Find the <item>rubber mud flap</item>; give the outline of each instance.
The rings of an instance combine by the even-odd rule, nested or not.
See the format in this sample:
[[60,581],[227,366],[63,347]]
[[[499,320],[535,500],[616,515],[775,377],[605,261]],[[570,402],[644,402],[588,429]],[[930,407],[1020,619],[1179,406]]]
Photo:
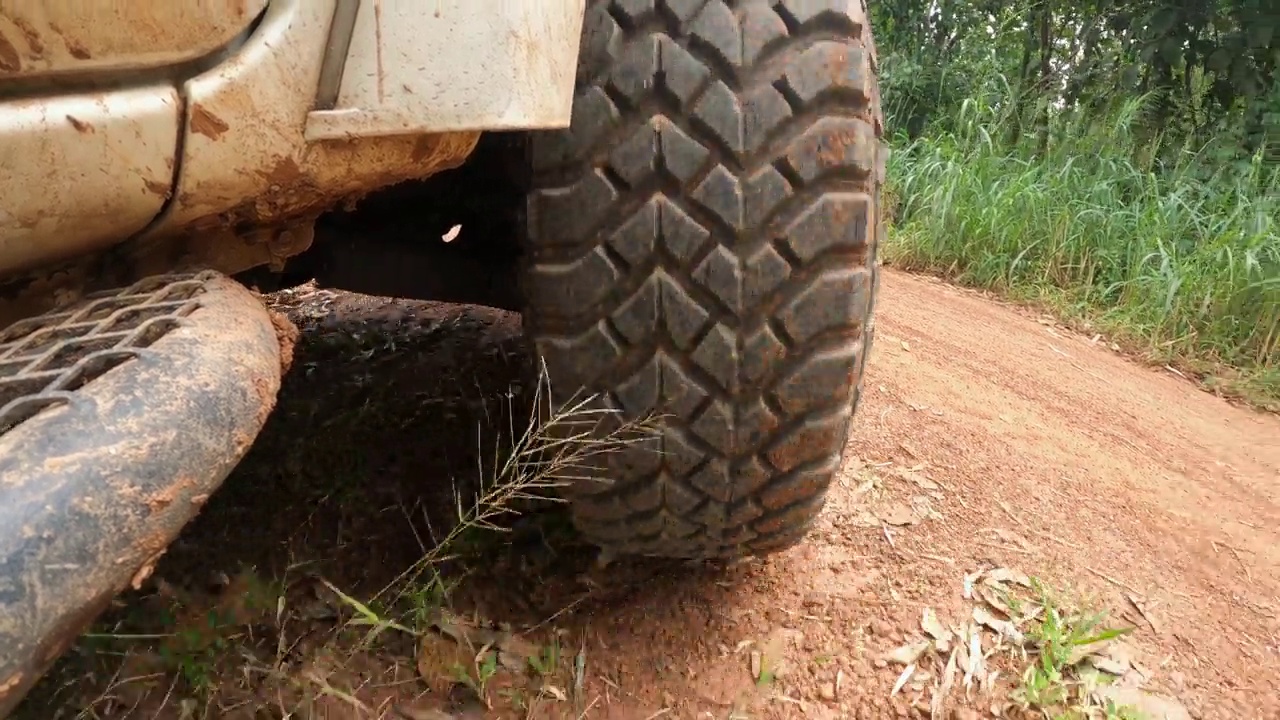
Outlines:
[[281,356],[273,320],[255,295],[227,277],[207,272],[192,275],[153,277],[125,289],[92,295],[73,306],[0,329],[0,716],[9,714],[39,677],[121,590],[141,585],[162,553],[248,450],[274,406],[281,381]]
[[568,490],[578,528],[594,543],[619,553],[696,558],[765,554],[789,547],[803,538],[821,509],[847,439],[869,346],[875,291],[882,133],[875,55],[865,6],[856,0],[590,0],[586,11],[572,125],[565,131],[533,134],[523,282],[525,321],[560,401],[584,388],[628,418],[662,414],[661,437],[610,457],[592,480],[578,481]]

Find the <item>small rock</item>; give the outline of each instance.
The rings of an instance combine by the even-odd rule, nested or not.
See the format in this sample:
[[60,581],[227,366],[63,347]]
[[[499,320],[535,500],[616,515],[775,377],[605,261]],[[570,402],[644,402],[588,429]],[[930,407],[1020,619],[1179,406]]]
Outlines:
[[981,717],[977,711],[969,708],[954,708],[952,712],[952,720],[980,720]]
[[888,663],[884,658],[876,658],[873,664],[878,668],[885,668]]
[[1185,674],[1181,671],[1174,671],[1169,674],[1169,681],[1175,689],[1182,690],[1185,686],[1186,679],[1185,678]]
[[890,636],[894,631],[893,625],[884,619],[873,620],[869,628],[873,635],[885,637]]
[[819,688],[819,696],[825,701],[834,701],[836,696],[834,683],[822,683]]

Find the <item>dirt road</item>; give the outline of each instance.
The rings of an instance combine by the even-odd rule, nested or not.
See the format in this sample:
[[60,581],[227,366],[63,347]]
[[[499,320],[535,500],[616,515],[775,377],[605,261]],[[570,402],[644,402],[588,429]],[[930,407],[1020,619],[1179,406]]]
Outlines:
[[[753,686],[741,653],[724,654],[746,640],[763,641],[780,627],[797,631],[787,653],[796,671],[781,683],[797,702],[773,701],[764,717],[891,717],[890,689],[901,667],[877,668],[873,660],[919,632],[922,609],[930,606],[942,619],[963,617],[962,576],[985,566],[1015,567],[1061,587],[1095,595],[1120,620],[1128,619],[1140,628],[1132,637],[1157,690],[1180,698],[1198,718],[1280,718],[1280,441],[1280,420],[1229,405],[1167,372],[1145,369],[1086,339],[942,283],[886,272],[865,395],[838,488],[833,488],[823,522],[807,544],[769,562],[739,569],[726,587],[665,582],[647,601],[590,623],[653,709],[666,694],[718,716]],[[912,500],[937,514],[912,525],[891,527]],[[821,700],[821,691],[843,670],[845,690],[835,702]],[[665,665],[678,677],[652,685],[644,680]]]
[[[1147,690],[1180,700],[1196,718],[1280,718],[1280,419],[1229,405],[1167,371],[1147,369],[1045,320],[935,281],[888,272],[883,279],[875,345],[853,438],[821,523],[806,544],[773,558],[721,567],[627,563],[594,570],[576,554],[521,541],[464,583],[457,602],[488,618],[538,626],[525,635],[542,645],[558,630],[570,677],[580,673],[583,710],[549,700],[547,717],[631,718],[925,718],[946,657],[921,657],[897,693],[890,693],[903,668],[883,656],[920,638],[925,609],[949,626],[971,616],[973,602],[963,597],[965,576],[985,568],[1009,568],[1040,578],[1057,592],[1108,609],[1113,624],[1132,625],[1130,664]],[[346,300],[324,295],[281,301],[306,330],[280,409],[250,458],[156,573],[186,587],[248,563],[277,579],[312,561],[340,587],[374,588],[421,552],[427,531],[415,520],[424,488],[475,468],[475,421],[492,425],[522,353],[517,317],[479,309]],[[357,685],[330,702],[314,707],[310,717],[397,717],[422,689],[412,647],[384,649],[347,674]],[[245,652],[228,661],[209,659],[210,699],[199,706],[232,718],[269,694],[243,669]],[[119,688],[104,693],[100,672],[93,691],[47,693],[40,703],[94,703],[99,717],[122,717],[163,700],[176,713],[173,685],[155,684],[147,703]],[[985,717],[991,703],[1019,681],[1007,676],[994,695],[956,685],[951,695],[957,718]],[[123,614],[174,594],[162,590],[130,601]],[[314,680],[315,667],[303,659],[298,672]]]

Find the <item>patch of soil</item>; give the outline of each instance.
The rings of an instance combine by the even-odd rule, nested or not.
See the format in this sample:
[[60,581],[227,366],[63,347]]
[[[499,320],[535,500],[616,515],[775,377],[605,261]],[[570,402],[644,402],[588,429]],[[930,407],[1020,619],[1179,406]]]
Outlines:
[[[884,655],[920,637],[926,607],[945,623],[971,612],[961,590],[966,575],[982,568],[1014,567],[1109,610],[1113,621],[1137,628],[1126,640],[1147,674],[1144,688],[1178,700],[1198,719],[1280,718],[1280,454],[1280,419],[1233,406],[1166,372],[1141,367],[1096,342],[938,282],[886,271],[883,280],[874,350],[852,439],[823,516],[804,545],[771,558],[723,565],[624,560],[603,567],[566,532],[559,514],[533,516],[467,558],[465,580],[452,594],[454,611],[493,624],[485,633],[516,633],[538,648],[557,646],[562,670],[533,687],[501,686],[529,693],[522,704],[496,703],[486,716],[648,720],[654,718],[927,718],[938,669],[924,667],[892,694],[902,669]],[[516,418],[525,418],[533,378],[516,316],[495,311],[326,293],[306,287],[274,296],[303,333],[277,409],[250,457],[161,563],[155,577],[173,586],[196,587],[250,565],[264,578],[321,577],[355,597],[369,597],[421,556],[451,517],[456,490],[462,497]],[[436,686],[415,676],[421,652],[408,637],[363,652],[356,633],[338,665],[298,650],[313,678],[343,689],[298,715],[317,718],[480,717]],[[112,685],[108,662],[81,649],[24,707],[34,718],[69,717]],[[97,717],[180,717],[181,703],[159,683],[147,706],[95,705]],[[956,689],[944,717],[985,717],[1008,687],[992,696]],[[302,581],[291,587],[291,609],[331,596]],[[201,705],[191,717],[244,717],[224,695],[222,706]],[[245,662],[218,664],[222,686],[238,685]],[[153,586],[114,611],[126,617],[160,592]]]

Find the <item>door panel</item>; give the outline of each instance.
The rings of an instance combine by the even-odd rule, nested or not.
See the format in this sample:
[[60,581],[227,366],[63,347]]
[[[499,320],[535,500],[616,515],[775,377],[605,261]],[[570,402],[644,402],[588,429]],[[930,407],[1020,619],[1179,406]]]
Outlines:
[[164,67],[200,58],[230,43],[260,15],[269,0],[0,0],[0,80],[121,70],[132,71]]

